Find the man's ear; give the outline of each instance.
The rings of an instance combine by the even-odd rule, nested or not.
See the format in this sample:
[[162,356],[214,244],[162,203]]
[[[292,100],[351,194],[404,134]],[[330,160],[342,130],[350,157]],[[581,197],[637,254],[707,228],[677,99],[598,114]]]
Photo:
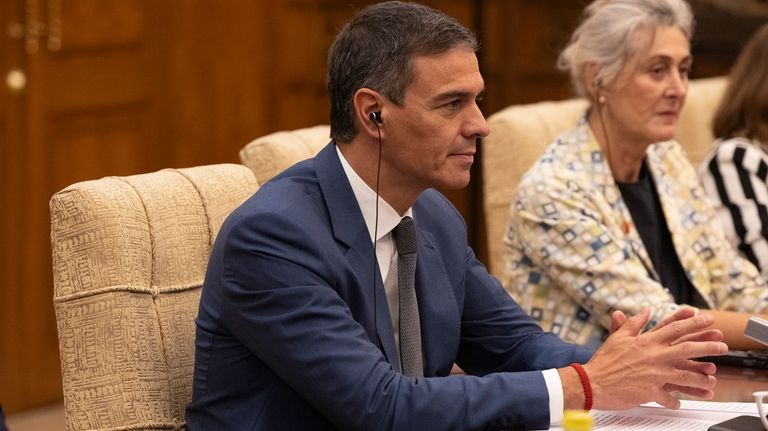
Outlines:
[[[360,88],[355,93],[353,97],[353,103],[355,111],[356,122],[360,127],[359,131],[373,137],[377,137],[379,133],[383,134],[381,117],[383,119],[382,108],[382,102],[383,96],[376,91],[368,88]],[[376,117],[380,121],[375,121]]]

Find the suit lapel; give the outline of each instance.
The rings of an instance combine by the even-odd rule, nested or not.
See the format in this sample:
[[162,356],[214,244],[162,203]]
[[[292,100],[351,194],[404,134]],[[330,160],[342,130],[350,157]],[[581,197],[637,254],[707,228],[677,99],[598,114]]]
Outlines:
[[[334,142],[332,142],[319,152],[315,159],[315,168],[318,182],[328,209],[334,237],[348,247],[346,254],[350,267],[354,269],[365,298],[372,298],[366,302],[372,308],[375,302],[376,311],[372,313],[377,321],[374,326],[370,320],[361,322],[369,336],[383,352],[387,360],[394,368],[399,370],[399,362],[394,340],[394,335],[381,273],[375,258],[370,237],[361,212],[337,154]],[[370,289],[374,289],[375,298],[371,297]]]
[[456,355],[457,343],[452,342],[459,339],[460,335],[459,314],[454,293],[450,289],[451,285],[441,255],[435,246],[436,242],[429,231],[419,224],[417,211],[414,207],[414,219],[417,230],[417,253],[416,288],[424,353],[424,372],[426,376],[439,375],[447,370],[440,369],[441,365],[452,364]]

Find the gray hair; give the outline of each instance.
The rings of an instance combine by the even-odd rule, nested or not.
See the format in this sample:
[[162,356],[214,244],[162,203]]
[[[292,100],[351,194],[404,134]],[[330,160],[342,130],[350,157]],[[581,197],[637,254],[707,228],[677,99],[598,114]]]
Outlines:
[[579,96],[589,97],[585,74],[587,65],[593,62],[597,67],[595,83],[607,84],[614,80],[629,58],[639,50],[638,30],[643,29],[655,30],[659,27],[667,26],[679,28],[687,38],[691,39],[694,27],[694,21],[690,6],[683,0],[596,0],[585,9],[582,22],[573,34],[569,44],[561,54],[557,64],[559,69],[568,72],[575,90]]
[[327,79],[330,98],[330,114],[331,136],[338,142],[349,142],[357,135],[353,98],[356,91],[361,88],[369,88],[382,94],[398,106],[402,104],[406,88],[414,78],[412,63],[414,56],[440,54],[454,48],[461,47],[475,52],[478,48],[477,40],[472,32],[444,13],[419,4],[390,1],[369,6],[358,13],[338,34],[329,51]]

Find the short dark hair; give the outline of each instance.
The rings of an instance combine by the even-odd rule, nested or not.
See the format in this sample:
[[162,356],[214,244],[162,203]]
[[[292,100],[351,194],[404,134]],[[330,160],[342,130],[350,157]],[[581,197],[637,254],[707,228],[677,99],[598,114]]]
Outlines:
[[370,6],[360,11],[342,28],[329,50],[327,80],[330,99],[330,115],[331,137],[338,142],[349,142],[357,135],[354,119],[353,95],[361,88],[369,88],[382,94],[400,107],[403,102],[405,90],[413,79],[412,59],[416,56],[440,54],[453,48],[464,47],[476,53],[479,45],[473,33],[448,15],[422,5],[397,1],[389,1]]
[[765,78],[768,71],[768,24],[764,24],[751,38],[740,54],[729,75],[729,80],[725,93],[713,119],[713,132],[715,137],[721,139],[728,139],[739,136],[760,142],[764,147],[768,149],[768,82]]

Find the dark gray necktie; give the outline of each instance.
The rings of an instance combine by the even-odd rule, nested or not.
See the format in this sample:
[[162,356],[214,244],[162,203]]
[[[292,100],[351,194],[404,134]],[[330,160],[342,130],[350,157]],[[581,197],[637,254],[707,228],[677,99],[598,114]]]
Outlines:
[[393,231],[393,236],[397,245],[398,257],[398,287],[399,309],[399,334],[400,354],[403,374],[415,377],[423,377],[423,371],[419,313],[415,289],[415,274],[417,257],[415,228],[412,218],[405,216]]

